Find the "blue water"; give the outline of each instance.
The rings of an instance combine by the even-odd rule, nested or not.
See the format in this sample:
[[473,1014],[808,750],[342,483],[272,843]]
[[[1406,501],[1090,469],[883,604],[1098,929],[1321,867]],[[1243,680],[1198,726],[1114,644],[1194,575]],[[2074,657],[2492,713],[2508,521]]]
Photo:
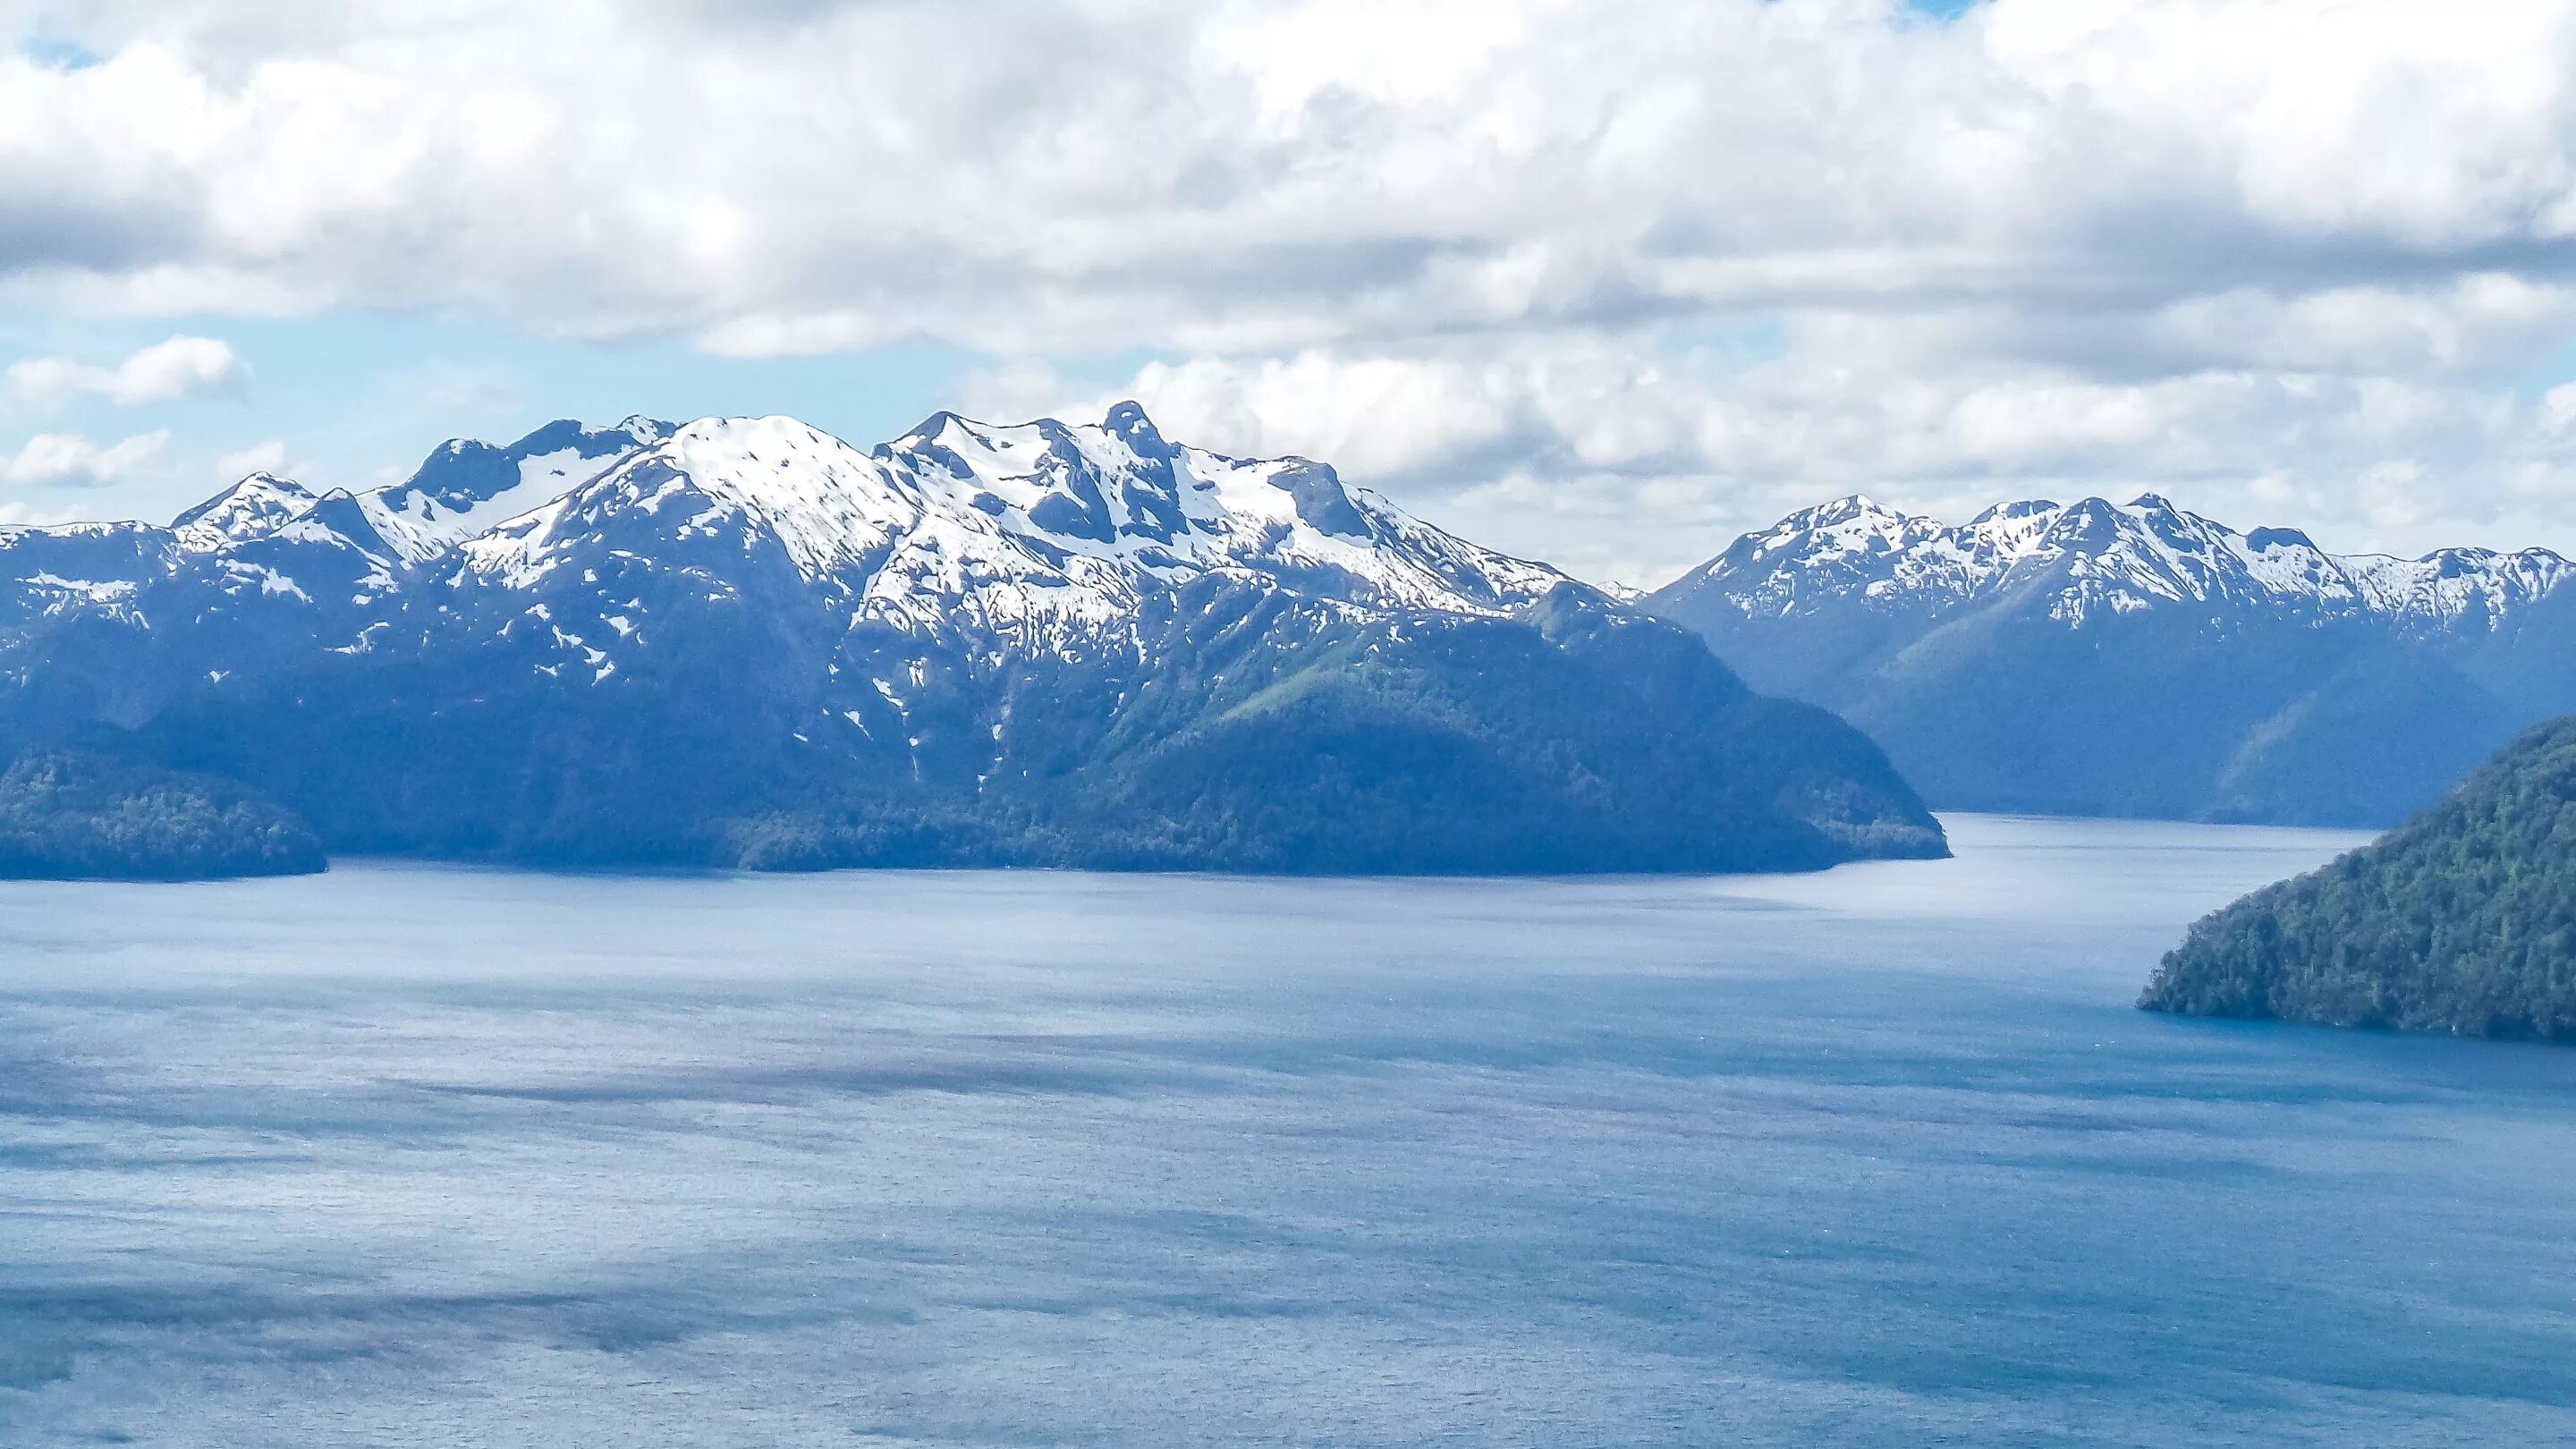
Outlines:
[[321,879],[178,888],[0,886],[0,1443],[198,1445],[2430,1445],[2576,1442],[2576,1052],[2167,1020],[2128,1008],[2155,955],[2198,913],[2353,842],[2319,832],[1959,818],[1959,859],[1786,878],[1569,882],[1285,882],[1031,874],[626,879],[359,865]]

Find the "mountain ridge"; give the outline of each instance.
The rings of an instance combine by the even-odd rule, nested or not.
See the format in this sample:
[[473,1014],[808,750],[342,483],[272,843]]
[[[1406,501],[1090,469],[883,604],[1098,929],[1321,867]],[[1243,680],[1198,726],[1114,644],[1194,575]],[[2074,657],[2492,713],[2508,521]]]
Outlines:
[[[2080,622],[2085,608],[2135,608],[2161,602],[2251,600],[2312,608],[2327,616],[2365,612],[2430,630],[2501,618],[2555,592],[2576,575],[2576,565],[2550,549],[2443,548],[2412,559],[2376,553],[2333,554],[2296,528],[2258,527],[2241,533],[2148,492],[2124,505],[2093,496],[2065,505],[2042,499],[1998,503],[1957,526],[1890,508],[1857,493],[1790,514],[1769,528],[1745,534],[1728,550],[1650,595],[1672,606],[1719,598],[1751,617],[1775,602],[1790,610],[1807,601],[1739,581],[1761,566],[1758,582],[1776,584],[1787,572],[1814,578],[1828,597],[1840,597],[1856,581],[1872,599],[1944,599],[1961,605],[2029,580],[2026,572],[2066,561],[2109,561],[2068,578],[2063,617]],[[1866,565],[1881,558],[1893,565],[1882,573]]]
[[2576,707],[2576,566],[2551,550],[2443,549],[2413,560],[2328,552],[2297,528],[2232,529],[2148,493],[2128,504],[2035,500],[1998,504],[1955,526],[1854,496],[1794,512],[1646,597],[1646,607],[1697,630],[1758,689],[1831,707],[1873,735],[1937,807],[2334,825],[2386,825],[2420,807],[2521,726]]
[[1696,641],[1556,571],[1454,538],[1308,459],[1243,460],[1170,443],[1132,403],[1093,423],[979,424],[948,413],[869,451],[787,418],[546,425],[511,445],[444,444],[404,483],[291,508],[284,480],[238,485],[192,514],[205,548],[146,527],[60,539],[0,536],[0,554],[83,546],[107,568],[24,590],[16,614],[0,614],[0,676],[18,684],[0,745],[24,750],[78,724],[126,727],[160,763],[248,784],[302,811],[338,847],[515,859],[1126,866],[1387,871],[1812,868],[1863,855],[1939,853],[1940,828],[1873,746],[1830,715],[1758,699]]

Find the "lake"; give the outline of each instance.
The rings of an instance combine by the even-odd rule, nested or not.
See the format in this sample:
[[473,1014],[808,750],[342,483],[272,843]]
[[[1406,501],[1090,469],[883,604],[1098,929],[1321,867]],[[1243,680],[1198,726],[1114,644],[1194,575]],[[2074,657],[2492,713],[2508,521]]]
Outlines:
[[2576,1052],[2162,1019],[2129,1007],[2157,956],[2197,914],[2358,842],[2333,832],[1952,817],[1959,858],[1786,877],[1524,881],[1286,881],[1033,873],[601,878],[356,862],[321,878],[182,887],[0,885],[0,1439],[12,1445],[798,1446],[813,1445],[2538,1445],[2576,1440]]

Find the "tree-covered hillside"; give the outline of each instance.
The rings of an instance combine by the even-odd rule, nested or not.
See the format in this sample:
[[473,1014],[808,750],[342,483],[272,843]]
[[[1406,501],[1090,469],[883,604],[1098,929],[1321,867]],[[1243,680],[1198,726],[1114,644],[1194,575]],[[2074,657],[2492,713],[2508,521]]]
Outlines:
[[147,726],[141,737],[168,762],[251,782],[309,815],[334,849],[561,864],[702,864],[759,868],[1014,865],[1316,873],[1472,873],[1814,869],[1857,858],[1945,854],[1941,828],[1868,739],[1823,710],[1755,696],[1686,631],[1570,591],[1509,619],[1422,614],[1368,622],[1212,580],[1153,610],[1142,660],[949,660],[920,670],[900,728],[869,734],[824,709],[791,645],[753,632],[689,640],[593,687],[568,691],[496,660],[485,674],[453,659],[389,665],[342,657],[266,690],[211,688]]
[[2196,924],[2180,947],[2167,955],[2139,1004],[2151,1010],[2504,1038],[2576,1040],[2576,716],[2535,728],[2496,756],[2438,804],[2380,841],[2310,874],[2262,890]]
[[291,813],[230,782],[81,752],[45,751],[21,755],[0,778],[0,878],[173,880],[321,872],[327,866],[322,848],[312,830]]

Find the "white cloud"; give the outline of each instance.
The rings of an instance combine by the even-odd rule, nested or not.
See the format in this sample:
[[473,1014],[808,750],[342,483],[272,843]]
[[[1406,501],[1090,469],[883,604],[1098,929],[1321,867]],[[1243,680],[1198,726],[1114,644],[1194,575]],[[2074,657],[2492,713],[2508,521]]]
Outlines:
[[107,395],[123,405],[166,400],[238,386],[244,371],[234,351],[222,340],[185,336],[176,336],[133,353],[115,369]]
[[169,440],[164,430],[133,436],[103,447],[77,434],[39,434],[29,439],[14,453],[0,456],[0,484],[17,485],[54,484],[98,484],[116,481],[151,460]]
[[122,405],[136,405],[237,388],[245,371],[231,347],[222,340],[181,335],[137,350],[112,368],[60,358],[27,359],[10,365],[0,376],[0,387],[21,404],[55,407],[76,394],[96,395]]
[[1742,0],[1602,6],[1577,0],[1035,3],[992,9],[818,1],[757,11],[686,4],[499,7],[477,0],[324,6],[175,0],[52,18],[104,62],[73,71],[0,61],[0,197],[19,218],[0,271],[47,296],[126,306],[461,305],[572,333],[694,332],[732,353],[835,349],[922,335],[1005,350],[1153,345],[1224,351],[1356,344],[1463,329],[1592,326],[1725,309],[2053,304],[2139,325],[2174,303],[2254,287],[2280,294],[2494,270],[2576,238],[2576,24],[2557,0],[2434,14],[2413,0],[1993,0],[1952,26],[1921,23],[1892,0]]
[[245,449],[220,455],[215,466],[216,477],[228,483],[254,473],[287,474],[287,447],[283,440],[272,438],[252,445]]
[[0,526],[19,525],[46,525],[81,521],[87,516],[82,509],[66,507],[47,508],[37,506],[23,499],[0,499]]
[[1074,389],[1041,372],[988,378],[975,403],[995,415],[1095,415],[1113,396],[1136,396],[1170,435],[1245,454],[1302,453],[1332,460],[1353,479],[1384,487],[1463,533],[1603,579],[1657,583],[1788,510],[1852,491],[1959,518],[2003,497],[2163,492],[2237,526],[2308,525],[2336,547],[2417,552],[2466,539],[2576,540],[2576,383],[2535,399],[2473,383],[2215,368],[2106,381],[2042,363],[1974,363],[1937,378],[1917,374],[1899,348],[1858,346],[1847,327],[1827,339],[1792,338],[1782,357],[1750,364],[1719,354],[1646,355],[1599,343],[1450,348],[1400,356],[1345,357],[1314,350],[1286,360],[1153,363],[1113,389]]
[[[1662,572],[1780,508],[1857,485],[1926,504],[2139,485],[2369,543],[2576,541],[2567,403],[2538,400],[2576,327],[2576,0],[1990,0],[1941,25],[1888,0],[1004,0],[969,7],[849,1],[99,0],[45,16],[52,35],[102,58],[78,70],[0,58],[0,302],[135,314],[385,307],[459,313],[562,336],[689,336],[716,352],[759,356],[932,340],[1018,358],[1162,355],[1131,382],[1175,434],[1251,451],[1307,450],[1432,503],[1443,521],[1598,571]],[[12,391],[116,395],[104,369],[45,362]],[[1023,364],[984,389],[1003,401],[1090,393]],[[1692,335],[1756,325],[1779,339],[1750,358],[1694,352]],[[177,387],[219,385],[173,361]]]
[[513,387],[499,380],[465,375],[410,376],[402,380],[406,396],[427,408],[453,412],[507,413],[519,409],[524,401]]

